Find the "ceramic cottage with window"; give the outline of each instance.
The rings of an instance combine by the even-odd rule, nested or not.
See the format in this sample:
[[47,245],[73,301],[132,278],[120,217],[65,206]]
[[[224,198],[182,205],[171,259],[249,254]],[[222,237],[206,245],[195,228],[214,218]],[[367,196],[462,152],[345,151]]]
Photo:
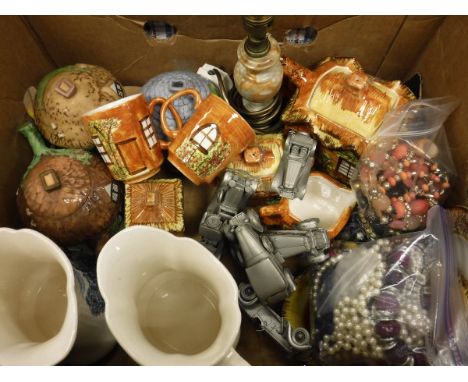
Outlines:
[[[152,176],[158,172],[163,158],[161,152],[151,120],[150,113],[142,96],[130,96],[97,109],[93,110],[85,115],[92,140],[104,161],[109,168],[115,179],[131,183],[139,182]],[[127,111],[131,108],[132,112]]]
[[399,81],[384,81],[366,74],[358,62],[352,58],[326,58],[314,70],[310,70],[285,57],[282,60],[285,75],[298,88],[282,116],[282,120],[289,128],[308,131],[317,137],[319,142],[316,158],[318,167],[343,183],[348,184],[356,169],[356,165],[366,146],[367,142],[379,129],[386,113],[402,105],[415,98],[409,89]]

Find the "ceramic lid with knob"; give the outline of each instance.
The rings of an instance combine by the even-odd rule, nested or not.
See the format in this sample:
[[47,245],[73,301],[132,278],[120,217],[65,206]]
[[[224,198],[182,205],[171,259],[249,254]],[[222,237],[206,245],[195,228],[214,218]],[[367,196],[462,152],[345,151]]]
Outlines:
[[53,149],[47,148],[38,131],[32,123],[27,123],[19,131],[26,136],[34,151],[34,158],[29,167],[18,190],[17,201],[20,215],[25,225],[44,234],[61,245],[72,245],[87,239],[94,238],[105,232],[115,219],[119,209],[118,204],[121,200],[118,192],[114,193],[112,178],[106,166],[98,157],[83,150]]
[[110,72],[101,67],[84,64],[77,64],[60,68],[46,75],[38,85],[34,105],[34,113],[37,126],[47,141],[59,147],[89,149],[94,147],[90,134],[82,122],[81,117],[84,113],[102,105],[109,103],[125,96],[123,87]]
[[[141,89],[147,101],[158,97],[167,98],[180,91],[186,89],[191,88],[195,89],[199,92],[202,99],[207,98],[212,93],[219,94],[219,90],[215,84],[207,80],[200,75],[189,71],[173,71],[160,74],[147,81]],[[175,101],[174,105],[184,124],[188,120],[194,111],[195,107],[192,96],[184,96]],[[158,129],[158,133],[160,137],[164,137],[160,127],[160,117],[159,113],[160,107],[156,107],[153,113],[153,122]],[[171,113],[167,113],[167,124],[170,130],[176,130],[176,124],[174,118]]]

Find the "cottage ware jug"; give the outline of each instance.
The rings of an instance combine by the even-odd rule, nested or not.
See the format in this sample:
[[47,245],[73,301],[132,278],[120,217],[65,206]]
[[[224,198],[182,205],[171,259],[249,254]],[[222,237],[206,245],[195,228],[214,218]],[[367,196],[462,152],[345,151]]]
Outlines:
[[136,183],[150,178],[159,172],[162,163],[164,159],[160,147],[160,142],[155,133],[150,116],[155,106],[159,104],[156,100],[147,104],[143,95],[138,93],[104,105],[85,113],[82,118],[90,133],[93,142],[115,179],[129,183]]
[[108,353],[115,345],[115,341],[108,329],[103,314],[104,306],[101,298],[96,298],[99,292],[91,271],[87,272],[74,268],[65,254],[55,243],[39,232],[28,229],[15,230],[0,227],[0,365],[54,365],[65,359],[65,364],[89,364],[98,360]]
[[241,314],[238,304],[238,288],[230,273],[207,249],[193,239],[177,237],[160,229],[144,226],[132,226],[121,231],[109,240],[103,248],[98,258],[97,273],[99,287],[106,303],[105,316],[110,329],[121,346],[137,363],[144,365],[248,365],[234,350],[239,337]]
[[[170,141],[161,141],[161,147],[168,150],[168,160],[181,172],[195,184],[210,183],[227,167],[230,162],[249,146],[255,139],[255,132],[245,120],[230,105],[220,98],[212,94],[203,100],[196,89],[186,89],[172,95],[167,100],[163,98],[155,98],[152,103],[162,103],[160,112],[161,122],[161,127]],[[172,103],[179,98],[188,95],[194,97],[195,110],[191,116],[185,125]],[[168,108],[175,118],[177,129],[171,130],[166,119]]]

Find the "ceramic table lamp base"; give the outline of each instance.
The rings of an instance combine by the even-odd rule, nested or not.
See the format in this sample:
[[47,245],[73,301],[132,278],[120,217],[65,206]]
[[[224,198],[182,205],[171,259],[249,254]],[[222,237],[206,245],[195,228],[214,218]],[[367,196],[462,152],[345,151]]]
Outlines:
[[100,293],[88,280],[88,275],[73,268],[67,257],[58,246],[45,236],[33,230],[23,229],[18,231],[6,228],[0,228],[0,279],[2,280],[0,288],[0,304],[2,313],[0,317],[0,365],[53,365],[63,361],[67,364],[86,365],[97,361],[108,353],[115,345],[115,340],[108,329],[103,314],[104,306],[91,297]]

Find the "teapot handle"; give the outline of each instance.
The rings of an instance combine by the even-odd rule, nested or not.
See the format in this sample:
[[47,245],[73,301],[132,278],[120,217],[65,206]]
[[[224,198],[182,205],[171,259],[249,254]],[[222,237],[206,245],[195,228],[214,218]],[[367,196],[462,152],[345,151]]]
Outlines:
[[[163,131],[170,139],[174,139],[182,128],[183,124],[182,120],[180,116],[173,105],[173,102],[180,97],[187,95],[193,96],[195,104],[195,109],[200,105],[201,101],[201,95],[197,90],[192,88],[188,88],[180,91],[174,94],[170,97],[164,102],[162,104],[160,112],[160,119],[161,127]],[[168,107],[174,116],[176,123],[176,130],[169,129],[167,124],[166,117],[166,113]]]

